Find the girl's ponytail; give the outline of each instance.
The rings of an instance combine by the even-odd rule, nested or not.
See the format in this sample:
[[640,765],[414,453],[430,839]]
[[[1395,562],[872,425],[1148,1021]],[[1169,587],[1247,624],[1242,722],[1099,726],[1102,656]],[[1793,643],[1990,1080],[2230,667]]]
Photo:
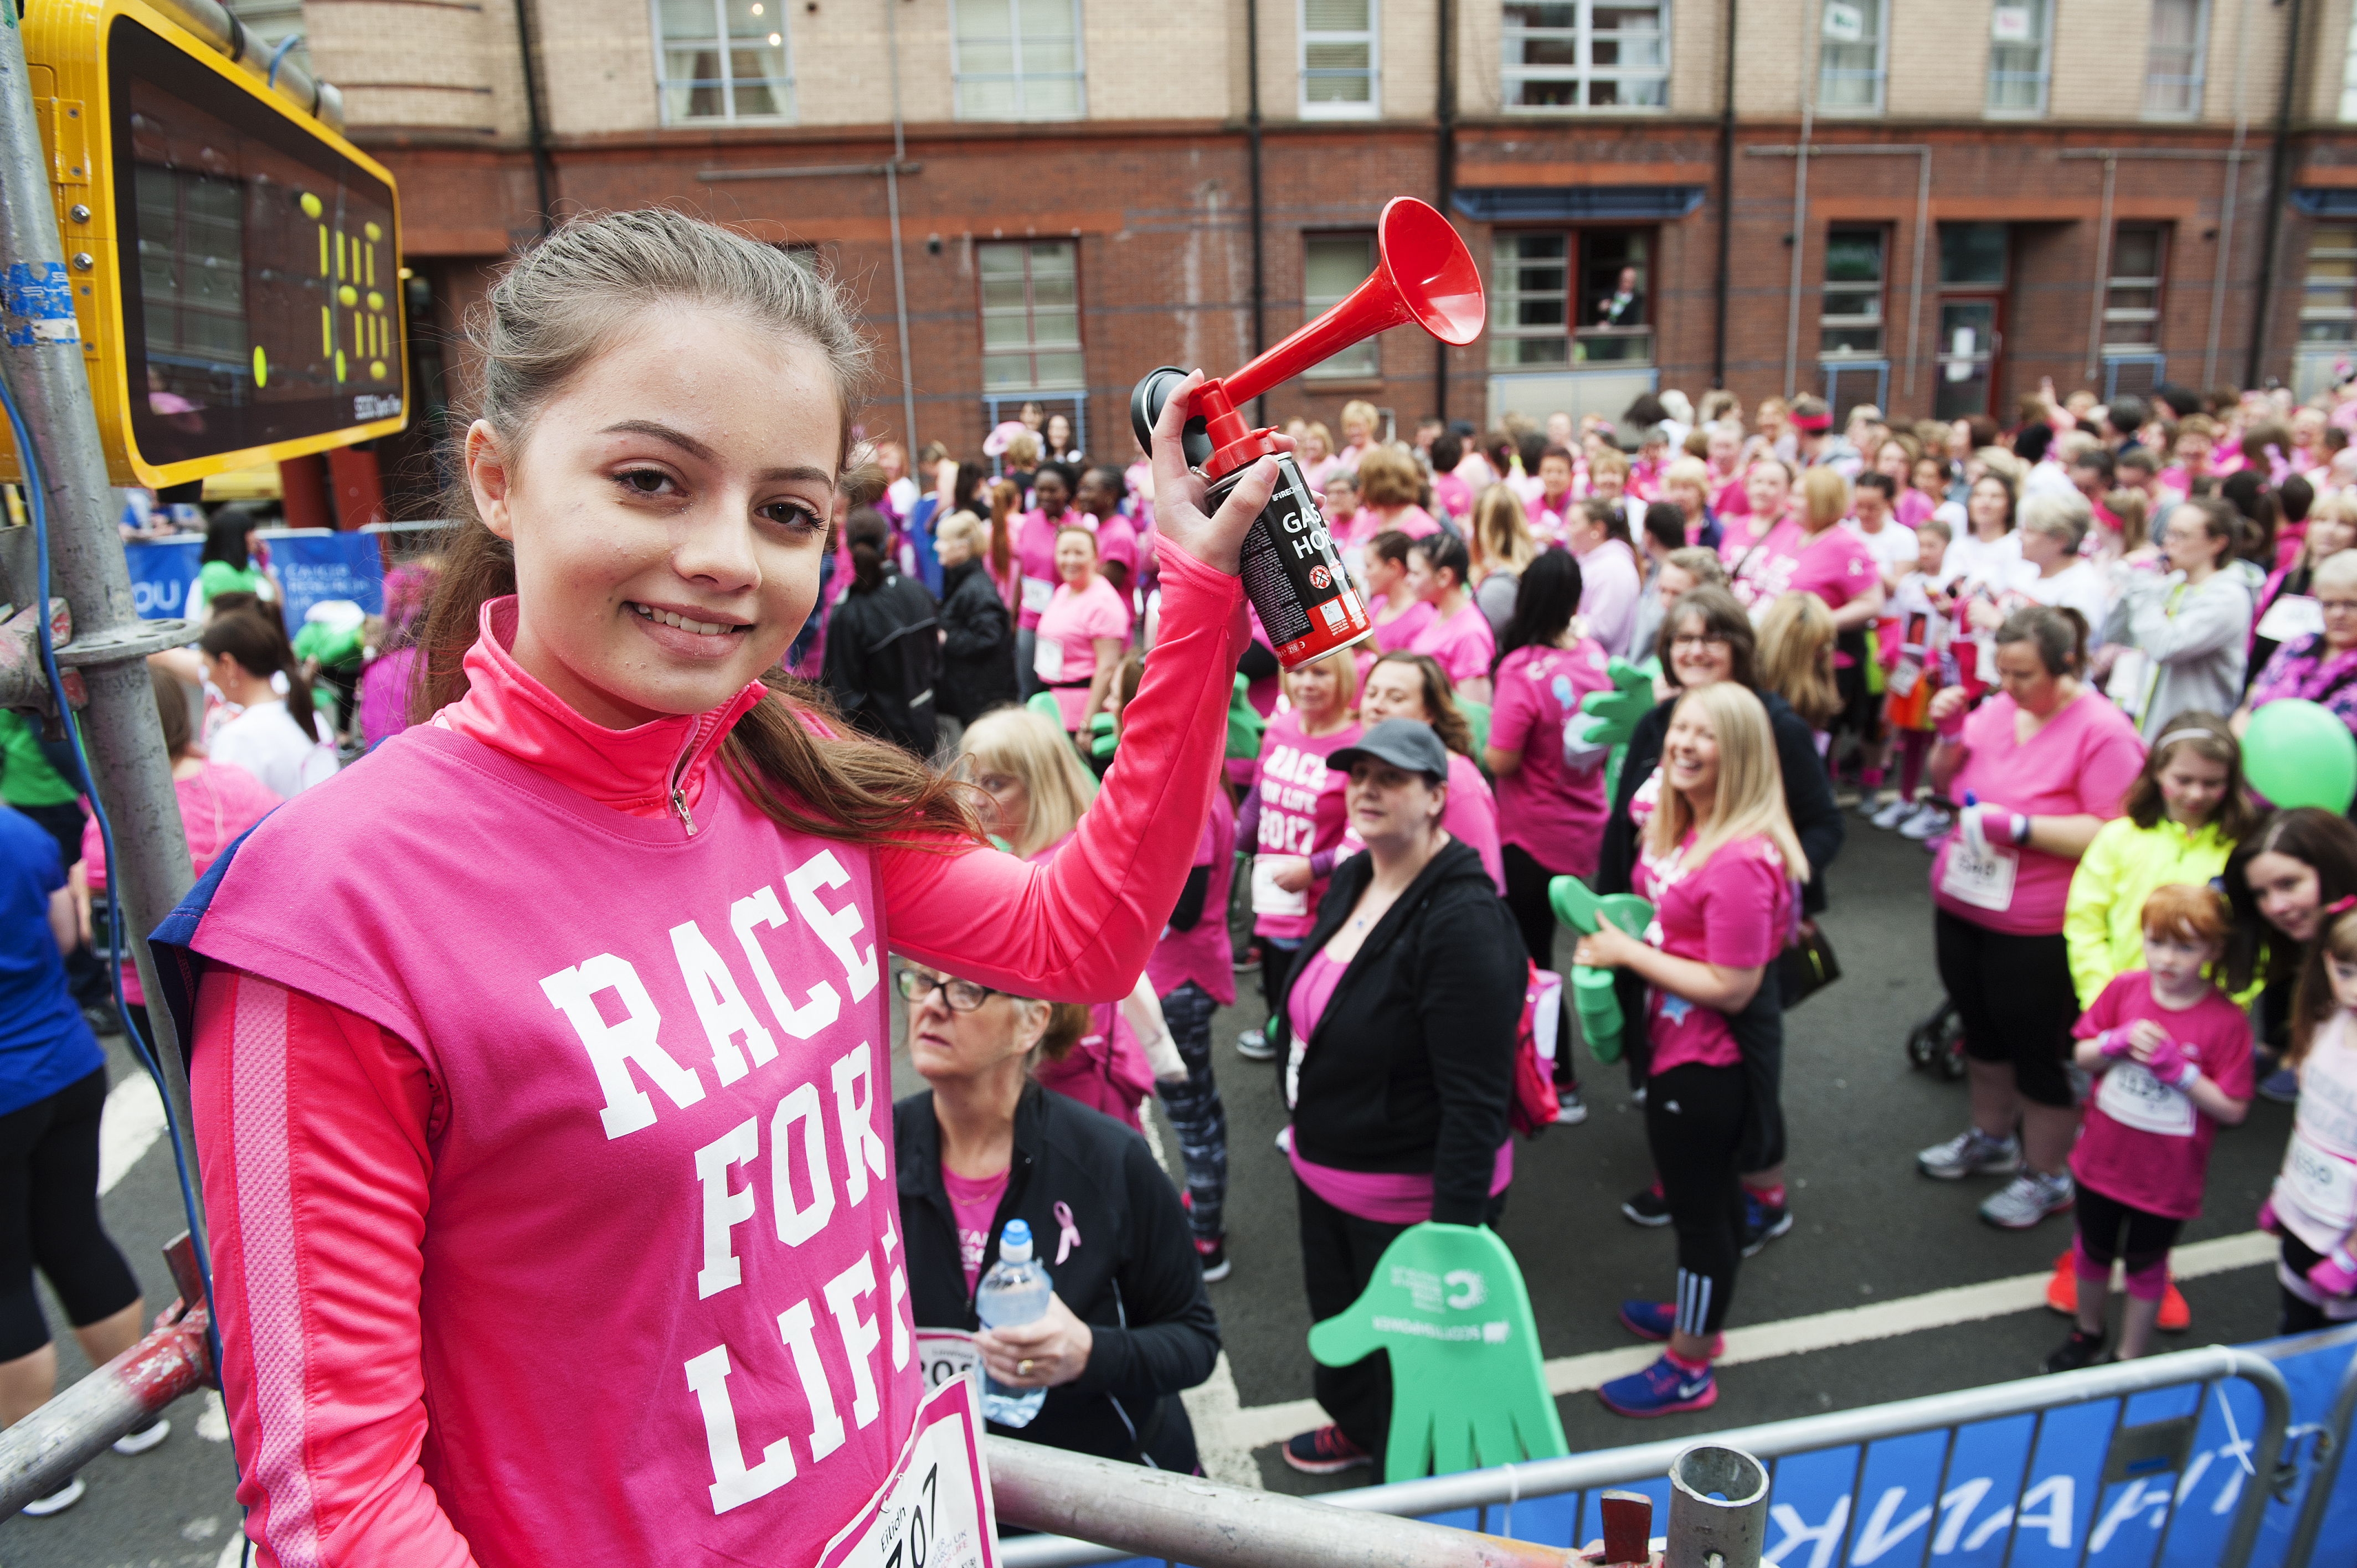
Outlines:
[[2318,928],[2301,968],[2292,1021],[2292,1040],[2283,1065],[2296,1068],[2307,1058],[2318,1033],[2341,1005],[2330,983],[2330,961],[2357,965],[2357,896],[2343,896],[2319,912]]
[[242,610],[216,618],[199,639],[199,646],[208,656],[232,658],[248,675],[264,680],[283,673],[289,687],[284,702],[298,727],[315,741],[324,738],[316,721],[310,692],[274,608],[269,610]]

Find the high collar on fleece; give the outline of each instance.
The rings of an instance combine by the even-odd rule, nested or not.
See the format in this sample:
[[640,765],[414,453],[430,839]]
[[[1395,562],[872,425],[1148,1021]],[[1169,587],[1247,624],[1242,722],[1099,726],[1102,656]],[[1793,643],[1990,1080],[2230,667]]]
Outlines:
[[481,607],[479,638],[463,659],[470,687],[464,697],[436,712],[431,723],[491,747],[590,800],[632,816],[655,817],[671,812],[673,789],[681,789],[690,808],[697,804],[711,761],[737,719],[760,700],[767,690],[758,680],[716,708],[695,714],[666,715],[633,728],[616,730],[598,725],[582,716],[522,667],[511,653],[519,619],[517,599],[511,596],[488,600]]

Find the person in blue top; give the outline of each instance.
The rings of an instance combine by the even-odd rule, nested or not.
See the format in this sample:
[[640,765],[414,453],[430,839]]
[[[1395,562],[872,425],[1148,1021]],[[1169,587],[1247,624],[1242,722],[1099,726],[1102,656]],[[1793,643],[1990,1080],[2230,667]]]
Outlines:
[[[102,1229],[97,1205],[101,1119],[108,1095],[103,1053],[69,992],[62,952],[75,942],[78,919],[56,840],[24,813],[0,806],[0,1427],[14,1424],[48,1402],[56,1383],[57,1355],[33,1283],[35,1265],[49,1280],[92,1364],[104,1364],[140,1339],[145,1310],[139,1287],[122,1253]],[[27,1515],[53,1514],[80,1499],[85,1485],[80,1477],[24,1508]],[[114,1444],[121,1453],[142,1453],[168,1435],[168,1422],[160,1420]]]

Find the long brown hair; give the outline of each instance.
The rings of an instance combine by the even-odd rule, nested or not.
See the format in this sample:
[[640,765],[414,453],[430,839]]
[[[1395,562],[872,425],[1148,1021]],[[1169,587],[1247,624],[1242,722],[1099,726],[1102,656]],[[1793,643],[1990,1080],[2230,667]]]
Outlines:
[[2239,746],[2225,721],[2210,713],[2193,709],[2175,715],[2153,745],[2141,770],[2123,799],[2122,811],[2139,829],[2156,828],[2166,813],[2166,804],[2158,780],[2180,746],[2226,768],[2225,794],[2210,820],[2229,846],[2248,835],[2255,822],[2255,813],[2244,792]]
[[1431,655],[1400,650],[1383,653],[1370,666],[1370,674],[1376,666],[1396,663],[1415,671],[1421,684],[1426,723],[1447,749],[1472,759],[1472,733],[1469,722],[1455,703],[1453,680]]
[[299,728],[313,740],[327,738],[315,720],[311,693],[274,609],[268,610],[242,610],[216,618],[199,638],[199,646],[208,656],[231,658],[249,676],[267,682],[274,674],[285,674],[288,687],[284,703]]
[[[548,402],[644,310],[683,304],[724,312],[753,328],[810,343],[828,362],[841,413],[837,464],[846,462],[871,352],[833,280],[775,248],[674,211],[647,209],[568,221],[506,268],[468,328],[481,365],[476,413],[497,432],[513,460]],[[719,752],[725,773],[763,812],[789,831],[853,843],[889,834],[945,835],[942,848],[983,841],[970,785],[932,772],[899,747],[856,736],[818,689],[773,668],[761,676],[769,693],[737,720]],[[477,516],[463,459],[467,418],[452,418],[451,484],[444,504],[457,526],[445,573],[418,634],[425,664],[411,703],[419,722],[467,693],[463,659],[478,639],[482,605],[517,592],[513,550]]]

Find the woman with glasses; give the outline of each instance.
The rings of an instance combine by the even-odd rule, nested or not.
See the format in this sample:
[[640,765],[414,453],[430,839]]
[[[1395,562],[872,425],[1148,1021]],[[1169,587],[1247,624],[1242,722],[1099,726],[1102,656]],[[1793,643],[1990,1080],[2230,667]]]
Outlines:
[[[2136,716],[2139,732],[2148,738],[2164,733],[2177,714],[2190,710],[2229,713],[2242,696],[2254,618],[2252,587],[2234,557],[2245,526],[2230,503],[2202,496],[2181,502],[2166,512],[2159,537],[2163,572],[2136,574],[2112,609],[2103,638],[2139,650],[2145,660],[2140,675],[2130,682],[2123,704]],[[2115,672],[2109,690],[2119,693],[2123,678]]]
[[[1729,681],[1760,698],[1775,744],[1785,811],[1811,872],[1799,897],[1802,921],[1813,920],[1826,906],[1824,870],[1841,850],[1845,826],[1810,726],[1781,697],[1761,686],[1752,625],[1745,609],[1727,588],[1698,587],[1670,607],[1658,647],[1662,670],[1674,693],[1638,722],[1628,744],[1600,853],[1596,886],[1602,893],[1631,892],[1639,843],[1662,793],[1658,770],[1674,708],[1682,693]],[[1747,1204],[1741,1247],[1747,1256],[1792,1228],[1783,1176],[1785,1137],[1780,1101],[1781,1033],[1750,1028],[1748,1014],[1733,1022],[1751,1083],[1746,1134],[1738,1155]],[[1648,1067],[1644,987],[1632,977],[1624,977],[1620,987],[1631,1086],[1642,1093]],[[1622,1213],[1633,1223],[1651,1228],[1670,1223],[1670,1206],[1658,1181],[1622,1203]]]
[[[1035,1419],[1018,1430],[992,1425],[996,1434],[1182,1473],[1198,1471],[1194,1436],[1178,1393],[1208,1379],[1220,1350],[1219,1333],[1179,1198],[1143,1141],[1114,1120],[1040,1087],[1034,1069],[1068,1055],[1090,1026],[1086,1007],[1027,999],[912,963],[899,970],[911,1063],[930,1086],[894,1105],[893,1128],[910,1309],[919,1330],[963,1330],[989,1376],[1006,1388],[1049,1390]],[[982,1330],[974,1308],[976,1283],[994,1263],[1009,1220],[1026,1221],[1054,1288],[1045,1316],[1028,1324]]]
[[2317,566],[2308,585],[2322,628],[2289,638],[2276,650],[2250,688],[2242,708],[2234,714],[2231,724],[2239,737],[2255,710],[2272,702],[2294,697],[2319,703],[2352,729],[2357,731],[2357,548],[2332,554]]

